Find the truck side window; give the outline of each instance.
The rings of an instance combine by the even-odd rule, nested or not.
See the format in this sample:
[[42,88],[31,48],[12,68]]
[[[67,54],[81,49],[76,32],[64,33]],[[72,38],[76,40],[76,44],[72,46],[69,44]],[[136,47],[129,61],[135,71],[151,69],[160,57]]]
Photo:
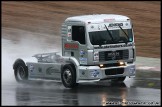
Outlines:
[[72,40],[77,41],[81,44],[85,44],[85,31],[84,26],[72,26]]

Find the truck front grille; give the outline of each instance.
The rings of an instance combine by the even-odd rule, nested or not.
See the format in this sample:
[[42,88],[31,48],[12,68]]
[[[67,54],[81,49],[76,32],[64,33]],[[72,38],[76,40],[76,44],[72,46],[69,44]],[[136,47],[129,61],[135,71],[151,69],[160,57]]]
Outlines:
[[127,50],[119,50],[115,51],[105,51],[99,52],[99,61],[105,61],[118,60],[125,60],[129,58],[129,51]]
[[105,70],[105,75],[110,75],[123,74],[124,72],[124,68],[117,68],[113,69],[109,69]]

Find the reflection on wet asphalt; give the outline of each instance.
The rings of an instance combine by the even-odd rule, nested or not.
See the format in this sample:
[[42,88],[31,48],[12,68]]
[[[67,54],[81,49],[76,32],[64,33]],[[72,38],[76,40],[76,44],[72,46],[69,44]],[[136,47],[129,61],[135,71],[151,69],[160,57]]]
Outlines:
[[[4,85],[2,85],[2,105],[44,105],[42,106],[51,105],[103,105],[107,105],[111,101],[116,102],[113,104],[118,104],[119,100],[121,102],[135,103],[134,102],[141,104],[145,103],[147,105],[152,103],[154,104],[161,105],[160,100],[160,77],[159,72],[154,73],[154,75],[149,72],[140,72],[136,71],[138,72],[136,78],[125,78],[127,79],[123,82],[119,83],[114,83],[109,80],[91,83],[85,83],[79,84],[79,86],[74,89],[68,89],[63,86],[62,83],[58,82],[38,80],[36,81],[30,81],[23,84],[19,84],[15,82],[13,83],[7,83]],[[144,77],[139,76],[143,73]],[[120,105],[128,105],[124,103],[123,103]],[[128,101],[132,101],[133,102],[128,102]]]

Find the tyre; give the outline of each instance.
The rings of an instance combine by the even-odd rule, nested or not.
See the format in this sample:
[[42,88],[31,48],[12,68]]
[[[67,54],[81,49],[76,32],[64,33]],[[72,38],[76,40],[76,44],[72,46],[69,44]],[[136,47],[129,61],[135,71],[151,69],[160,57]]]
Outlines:
[[78,85],[76,82],[76,72],[75,67],[71,64],[66,64],[68,65],[64,65],[61,71],[61,78],[63,85],[67,88],[73,88]]
[[124,77],[118,77],[112,80],[112,81],[117,82],[123,82],[125,80],[126,76]]
[[27,67],[22,59],[17,59],[14,64],[13,66],[15,78],[17,82],[22,82],[28,79],[28,72]]

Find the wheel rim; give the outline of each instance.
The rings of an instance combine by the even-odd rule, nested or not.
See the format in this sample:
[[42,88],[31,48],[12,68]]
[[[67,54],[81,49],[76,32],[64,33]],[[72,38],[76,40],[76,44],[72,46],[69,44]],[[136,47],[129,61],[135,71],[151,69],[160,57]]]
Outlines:
[[63,74],[63,78],[66,84],[70,84],[72,79],[71,71],[68,69],[66,69]]
[[25,76],[25,71],[23,67],[21,66],[19,66],[17,70],[17,76],[19,80],[23,80]]

